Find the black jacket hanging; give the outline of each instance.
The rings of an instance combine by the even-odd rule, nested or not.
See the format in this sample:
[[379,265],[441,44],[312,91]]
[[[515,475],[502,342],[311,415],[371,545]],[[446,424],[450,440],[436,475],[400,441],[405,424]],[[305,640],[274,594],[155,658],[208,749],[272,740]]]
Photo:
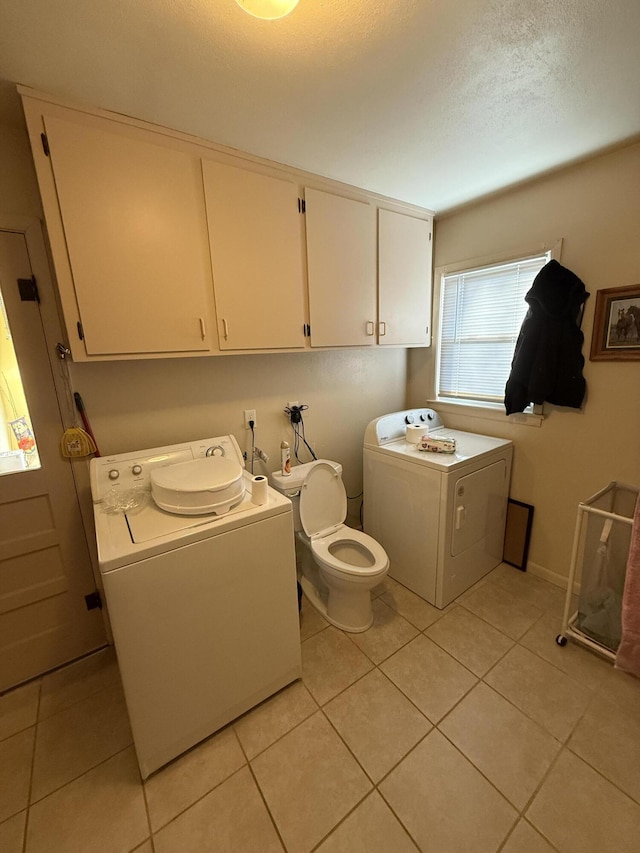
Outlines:
[[522,411],[531,403],[540,404],[547,401],[556,405],[580,408],[585,394],[586,384],[582,374],[584,363],[582,348],[584,337],[579,325],[582,317],[583,305],[589,295],[582,281],[571,271],[552,259],[539,272],[525,298],[529,306],[517,340],[509,378],[505,390],[505,406],[507,415]]

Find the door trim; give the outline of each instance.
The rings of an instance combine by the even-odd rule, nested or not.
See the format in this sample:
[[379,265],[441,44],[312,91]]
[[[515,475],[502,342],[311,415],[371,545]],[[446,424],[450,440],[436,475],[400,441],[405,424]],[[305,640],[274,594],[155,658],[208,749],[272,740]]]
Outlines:
[[[36,279],[41,299],[40,310],[48,357],[59,410],[64,428],[75,426],[74,412],[69,412],[65,403],[66,393],[63,377],[57,361],[56,346],[58,342],[68,343],[60,318],[58,298],[56,293],[45,232],[41,221],[34,217],[27,217],[0,212],[0,231],[23,234],[33,274]],[[85,459],[69,460],[77,499],[80,511],[82,526],[90,557],[93,576],[97,587],[102,590],[102,582],[98,566],[97,549],[94,531],[93,512],[90,489],[89,466]],[[108,639],[111,643],[110,629],[103,609],[103,619]]]

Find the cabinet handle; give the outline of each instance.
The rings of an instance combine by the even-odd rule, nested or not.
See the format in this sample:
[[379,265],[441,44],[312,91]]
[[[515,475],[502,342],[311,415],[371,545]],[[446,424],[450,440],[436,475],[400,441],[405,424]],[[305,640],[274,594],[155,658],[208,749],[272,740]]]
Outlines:
[[204,340],[206,336],[206,331],[204,319],[201,316],[199,319],[200,327],[201,339]]
[[379,336],[385,336],[386,334],[386,322],[384,321],[380,321],[378,325],[379,325]]
[[228,324],[226,319],[222,317],[223,333],[223,337],[228,340]]
[[375,331],[375,325],[373,321],[367,321],[366,326],[366,335],[369,336],[373,336]]

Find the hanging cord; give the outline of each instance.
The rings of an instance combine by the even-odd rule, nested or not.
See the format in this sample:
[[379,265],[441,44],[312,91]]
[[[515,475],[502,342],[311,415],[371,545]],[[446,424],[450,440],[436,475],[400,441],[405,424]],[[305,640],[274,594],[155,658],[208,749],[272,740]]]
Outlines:
[[253,420],[249,420],[249,425],[251,432],[251,455],[250,453],[251,461],[251,465],[250,469],[252,476],[254,472],[255,448],[255,424]]
[[305,445],[313,460],[317,460],[317,456],[307,441],[305,435],[305,429],[302,412],[308,409],[308,405],[286,407],[284,410],[289,417],[294,434],[294,456],[300,464],[302,461],[299,456],[301,441]]
[[[359,517],[360,529],[363,529],[363,512],[364,502],[365,501],[361,500],[359,508]],[[358,495],[352,497],[352,496],[347,495],[347,500],[351,501],[361,499],[364,493],[362,490]]]
[[77,424],[77,417],[75,404],[72,395],[72,387],[68,360],[69,356],[68,351],[62,344],[57,344],[58,359],[58,363],[63,385],[65,392],[65,401],[67,408],[67,421],[72,424]]
[[294,442],[294,453],[297,460],[300,461],[298,453],[300,445],[300,441],[302,441],[311,455],[313,460],[317,460],[316,454],[307,441],[305,435],[305,428],[303,420],[301,416],[300,424],[295,426],[294,427],[294,433],[295,437]]

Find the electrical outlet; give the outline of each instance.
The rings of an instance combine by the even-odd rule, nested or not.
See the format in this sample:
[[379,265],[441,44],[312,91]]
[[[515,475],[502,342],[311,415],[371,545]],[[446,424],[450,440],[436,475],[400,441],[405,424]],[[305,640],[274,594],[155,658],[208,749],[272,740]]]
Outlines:
[[246,429],[250,429],[250,421],[254,421],[253,422],[254,429],[257,425],[256,414],[256,410],[252,409],[244,410],[244,421]]
[[290,409],[299,405],[298,401],[296,400],[297,401],[292,401],[287,403],[287,407]]

